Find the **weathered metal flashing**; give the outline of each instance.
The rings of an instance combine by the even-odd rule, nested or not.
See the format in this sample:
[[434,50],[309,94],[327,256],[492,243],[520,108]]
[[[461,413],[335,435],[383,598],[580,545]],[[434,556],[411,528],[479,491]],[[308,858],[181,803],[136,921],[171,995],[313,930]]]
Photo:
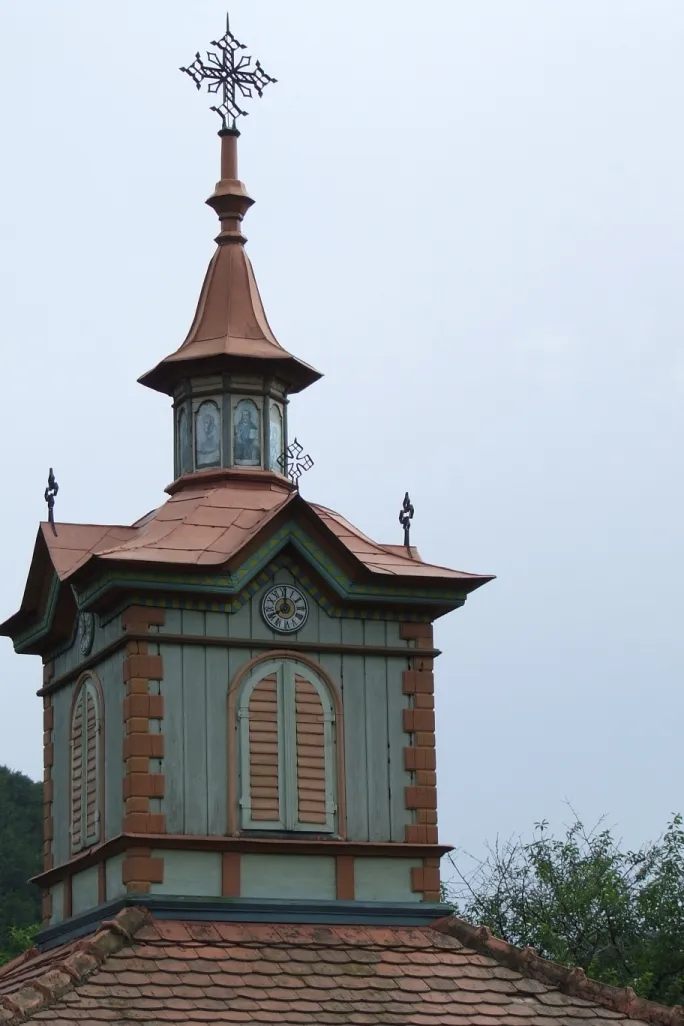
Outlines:
[[109,920],[125,907],[138,906],[146,907],[155,918],[185,921],[228,922],[302,923],[328,925],[343,925],[426,926],[451,913],[452,909],[449,905],[414,902],[396,903],[323,900],[297,901],[286,899],[202,898],[144,894],[133,894],[106,903],[39,932],[36,938],[36,944],[42,952],[95,932],[103,920]]

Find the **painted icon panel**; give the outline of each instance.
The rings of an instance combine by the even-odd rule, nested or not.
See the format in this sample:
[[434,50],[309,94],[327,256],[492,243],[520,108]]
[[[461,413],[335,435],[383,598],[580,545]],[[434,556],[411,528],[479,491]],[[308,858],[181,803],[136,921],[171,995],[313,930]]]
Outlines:
[[270,469],[276,471],[283,472],[284,470],[279,460],[283,452],[283,420],[280,408],[276,404],[271,404],[270,411],[270,430],[269,447]]
[[196,413],[195,432],[196,465],[198,469],[220,465],[220,412],[217,404],[211,400],[201,404]]
[[236,404],[234,416],[233,444],[234,462],[236,466],[261,466],[261,437],[259,408],[253,400],[243,399]]
[[184,406],[180,411],[178,417],[178,436],[179,470],[181,475],[192,471],[192,451],[190,423],[187,410]]

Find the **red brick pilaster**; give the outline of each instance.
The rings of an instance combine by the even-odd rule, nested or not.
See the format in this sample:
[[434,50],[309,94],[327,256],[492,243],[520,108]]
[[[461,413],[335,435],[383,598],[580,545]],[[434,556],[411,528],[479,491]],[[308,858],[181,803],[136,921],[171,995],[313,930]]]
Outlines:
[[440,881],[439,858],[424,858],[422,867],[416,867],[411,870],[412,891],[423,893],[423,901],[428,902],[440,902]]
[[433,634],[432,625],[428,623],[404,623],[399,626],[402,640],[414,641],[416,654],[411,657],[411,668],[403,672],[403,693],[409,697],[410,706],[403,713],[403,729],[410,737],[410,744],[404,748],[404,767],[412,775],[412,784],[405,789],[405,807],[414,813],[414,822],[406,826],[406,842],[411,843],[437,844],[438,840],[437,821],[436,764],[433,660],[431,656],[421,654],[421,650],[431,650],[433,646]]
[[[164,758],[164,734],[150,729],[150,721],[162,721],[164,716],[164,701],[158,687],[163,678],[163,661],[161,655],[150,655],[148,641],[131,641],[127,644],[123,670],[126,690],[123,712],[125,730],[123,754],[125,772],[123,781],[124,817],[123,829],[127,833],[166,833],[165,816],[151,807],[150,801],[164,797],[165,779],[157,763]],[[163,880],[163,859],[152,859],[148,849],[135,849],[128,852],[125,860],[123,881],[129,892],[149,892],[150,884]],[[164,625],[164,610],[156,607],[130,607],[121,615],[124,630],[140,633],[148,631],[151,625]]]
[[239,852],[224,852],[222,856],[222,896],[227,897],[240,897],[241,889],[241,856]]
[[151,848],[132,848],[127,851],[122,868],[122,882],[126,887],[128,893],[149,893],[152,883],[162,883],[164,878],[164,860],[160,858],[153,858]]
[[353,856],[341,855],[336,856],[336,896],[338,900],[354,901],[355,897],[355,865]]

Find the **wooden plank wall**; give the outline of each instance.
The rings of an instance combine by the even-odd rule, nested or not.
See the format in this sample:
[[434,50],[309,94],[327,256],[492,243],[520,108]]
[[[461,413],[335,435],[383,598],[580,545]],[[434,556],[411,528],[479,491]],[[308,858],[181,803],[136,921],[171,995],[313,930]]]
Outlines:
[[[164,762],[166,788],[163,804],[168,832],[219,835],[226,833],[228,769],[234,762],[234,738],[227,736],[227,683],[252,658],[265,651],[258,646],[259,639],[280,640],[284,647],[296,648],[296,641],[402,647],[407,647],[407,657],[307,652],[308,656],[318,661],[340,689],[344,712],[347,751],[354,753],[346,762],[347,832],[350,841],[403,841],[411,815],[404,807],[404,788],[411,783],[403,763],[403,749],[407,739],[403,731],[402,712],[408,703],[402,691],[402,672],[408,667],[408,646],[399,638],[399,623],[331,618],[309,595],[309,619],[295,638],[287,639],[268,628],[260,615],[261,591],[234,614],[167,609],[165,624],[157,630],[164,667],[162,690],[165,701],[164,731],[167,756]],[[163,634],[226,637],[226,648],[164,643]],[[254,648],[230,648],[230,638],[255,638]],[[296,583],[289,571],[279,570],[276,583]]]
[[54,761],[52,768],[53,792],[52,814],[53,822],[53,858],[55,867],[69,860],[70,854],[69,766],[70,762],[70,716],[74,685],[70,684],[53,693],[52,698],[53,715]]
[[[69,644],[53,656],[54,662],[54,676],[59,677],[63,674],[68,673],[77,668],[84,659],[81,654],[77,632],[77,617],[74,622],[74,634]],[[88,658],[94,656],[106,646],[120,637],[122,632],[120,616],[117,616],[104,626],[100,626],[99,617],[95,615],[95,625],[92,648]]]

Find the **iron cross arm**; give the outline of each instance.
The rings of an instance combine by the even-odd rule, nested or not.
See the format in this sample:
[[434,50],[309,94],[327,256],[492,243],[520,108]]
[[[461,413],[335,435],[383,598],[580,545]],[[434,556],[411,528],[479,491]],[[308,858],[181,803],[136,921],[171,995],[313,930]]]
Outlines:
[[241,53],[246,47],[236,39],[230,29],[229,17],[227,19],[226,33],[218,40],[212,40],[211,45],[216,48],[216,52],[207,51],[204,60],[198,51],[193,62],[180,70],[190,76],[199,90],[205,82],[210,94],[221,94],[221,103],[210,108],[221,117],[223,129],[235,128],[236,119],[249,113],[239,105],[238,97],[252,98],[255,92],[260,98],[266,86],[277,81],[264,71],[259,61]]
[[314,462],[310,455],[304,453],[303,448],[296,437],[292,444],[288,446],[284,453],[279,456],[277,461],[283,473],[289,477],[293,485],[299,490],[299,479],[303,474],[314,466]]

